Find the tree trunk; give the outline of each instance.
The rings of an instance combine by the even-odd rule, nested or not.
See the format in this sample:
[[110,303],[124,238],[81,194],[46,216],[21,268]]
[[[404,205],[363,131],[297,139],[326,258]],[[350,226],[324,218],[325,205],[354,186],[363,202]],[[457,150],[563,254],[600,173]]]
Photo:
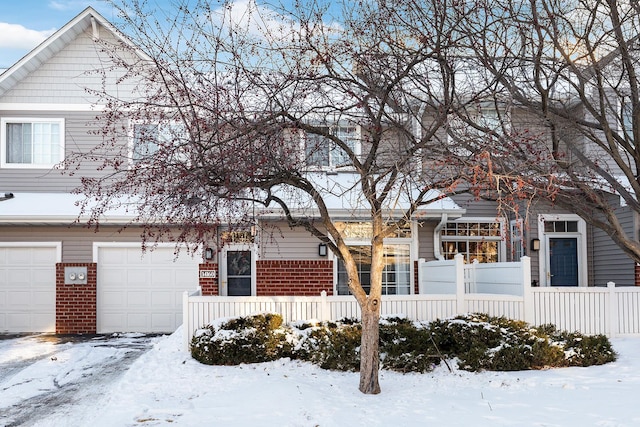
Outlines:
[[380,307],[380,299],[368,297],[366,306],[361,307],[362,311],[362,333],[360,355],[361,359],[360,370],[360,379],[359,390],[365,394],[379,394],[381,391],[378,378],[379,368],[379,329]]

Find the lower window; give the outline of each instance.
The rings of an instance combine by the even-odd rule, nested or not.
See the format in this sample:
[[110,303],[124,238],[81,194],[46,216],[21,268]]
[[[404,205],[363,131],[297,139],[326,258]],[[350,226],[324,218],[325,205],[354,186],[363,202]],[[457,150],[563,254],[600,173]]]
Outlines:
[[503,226],[500,222],[486,221],[481,221],[457,221],[446,223],[441,232],[441,253],[445,259],[453,259],[455,255],[462,254],[465,258],[465,262],[472,262],[476,260],[481,263],[491,263],[503,260],[504,252]]
[[[410,260],[410,246],[403,244],[389,244],[384,246],[384,262],[385,266],[382,275],[382,295],[405,295],[410,294],[411,279]],[[360,281],[365,291],[369,294],[371,282],[371,246],[365,245],[350,246],[351,252],[356,262],[358,270]],[[348,287],[348,278],[344,262],[338,258],[337,269],[337,291],[338,295],[346,295],[350,294]]]

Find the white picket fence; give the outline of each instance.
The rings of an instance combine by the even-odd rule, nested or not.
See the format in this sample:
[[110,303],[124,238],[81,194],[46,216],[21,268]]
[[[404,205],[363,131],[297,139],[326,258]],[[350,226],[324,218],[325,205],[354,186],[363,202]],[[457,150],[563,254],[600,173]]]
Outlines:
[[[412,320],[429,321],[451,317],[460,314],[476,312],[526,321],[532,325],[555,324],[560,330],[576,331],[591,335],[604,334],[610,337],[630,335],[640,335],[640,287],[616,287],[613,282],[604,287],[539,288],[530,286],[530,260],[526,256],[520,262],[492,264],[492,269],[487,268],[488,264],[464,265],[461,260],[426,262],[419,262],[419,295],[383,295],[381,310],[383,316],[398,315]],[[314,297],[285,296],[271,297],[237,297],[203,296],[198,291],[191,293],[185,291],[183,299],[183,323],[185,335],[185,347],[189,344],[195,330],[217,319],[269,312],[281,313],[285,322],[304,320],[335,320],[361,317],[358,305],[353,296],[327,296],[326,292]]]

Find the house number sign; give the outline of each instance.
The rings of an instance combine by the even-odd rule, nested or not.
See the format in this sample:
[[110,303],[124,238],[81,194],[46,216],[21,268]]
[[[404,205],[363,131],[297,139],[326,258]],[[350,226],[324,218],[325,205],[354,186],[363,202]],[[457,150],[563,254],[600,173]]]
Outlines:
[[201,270],[199,273],[199,277],[202,278],[216,278],[217,276],[217,271],[215,270]]

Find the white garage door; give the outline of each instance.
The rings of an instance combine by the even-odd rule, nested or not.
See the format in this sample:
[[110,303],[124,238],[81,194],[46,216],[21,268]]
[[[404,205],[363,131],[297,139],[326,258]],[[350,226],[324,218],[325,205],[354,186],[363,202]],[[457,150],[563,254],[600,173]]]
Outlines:
[[0,332],[55,332],[55,286],[56,276],[55,265],[59,260],[60,244],[49,244],[38,246],[0,246]]
[[129,246],[101,246],[97,244],[97,333],[126,332],[173,332],[182,322],[182,295],[185,290],[195,290],[198,285],[198,260],[183,252],[176,261],[173,247],[160,247],[142,254],[140,244]]

